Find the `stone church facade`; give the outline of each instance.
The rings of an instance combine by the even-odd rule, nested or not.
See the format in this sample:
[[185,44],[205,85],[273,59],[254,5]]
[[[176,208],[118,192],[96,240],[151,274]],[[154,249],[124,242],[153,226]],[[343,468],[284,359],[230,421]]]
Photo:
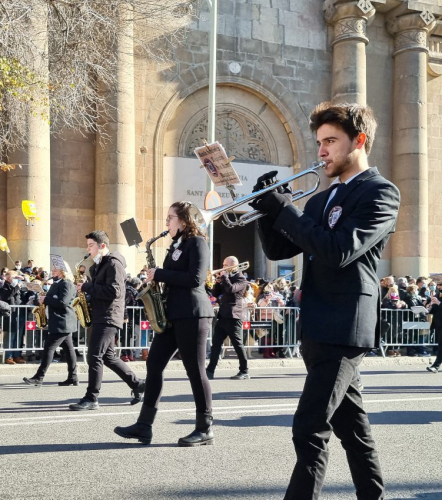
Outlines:
[[[216,138],[235,159],[234,165],[243,182],[238,194],[249,194],[258,175],[276,169],[281,179],[302,171],[318,158],[315,140],[308,127],[308,114],[320,101],[351,102],[371,105],[378,120],[378,131],[369,162],[401,189],[402,201],[397,229],[384,253],[379,273],[416,276],[442,271],[442,199],[442,5],[436,0],[409,1],[397,0],[223,0],[219,2]],[[108,231],[112,248],[121,251],[128,259],[128,271],[136,273],[144,263],[144,255],[128,248],[119,223],[134,216],[145,240],[161,233],[169,204],[178,199],[188,199],[202,208],[206,189],[205,171],[200,170],[193,151],[207,136],[209,64],[209,13],[204,11],[189,27],[184,44],[174,49],[171,62],[161,67],[139,56],[135,46],[123,52],[121,87],[115,98],[119,109],[107,129],[112,141],[102,148],[94,136],[68,133],[46,142],[46,167],[11,171],[0,177],[0,234],[7,237],[13,258],[31,258],[48,266],[49,252],[62,254],[71,264],[80,261],[85,249],[85,234],[97,227]],[[252,262],[251,275],[275,277],[281,265],[301,267],[299,260],[269,263],[263,255],[253,226],[228,230],[217,220],[214,231],[214,268],[230,253]],[[36,195],[43,183],[50,182],[50,193],[36,207],[42,207],[43,220],[28,228],[16,212],[22,197]],[[168,240],[155,245],[156,262],[161,264]],[[28,151],[25,163],[42,161]],[[312,181],[302,177],[298,186],[308,187]],[[222,194],[223,203],[230,202],[226,193]],[[320,190],[329,183],[322,177]]]

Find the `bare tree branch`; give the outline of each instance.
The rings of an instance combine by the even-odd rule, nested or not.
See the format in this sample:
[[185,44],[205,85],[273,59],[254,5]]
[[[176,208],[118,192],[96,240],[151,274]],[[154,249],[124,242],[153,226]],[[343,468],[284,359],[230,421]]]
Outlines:
[[[169,57],[168,49],[182,40],[186,27],[196,13],[197,1],[167,0],[10,0],[0,3],[0,60],[19,64],[23,71],[17,73],[16,85],[5,86],[5,79],[0,66],[0,144],[4,152],[21,147],[27,142],[26,118],[30,112],[40,107],[49,94],[51,133],[61,133],[66,128],[81,131],[97,131],[101,127],[99,117],[109,112],[109,104],[99,89],[98,81],[110,90],[117,88],[118,36],[127,31],[122,23],[133,23],[133,42],[137,52],[154,61],[163,62]],[[29,27],[32,16],[43,4],[47,10],[47,34],[47,44],[43,55],[29,34]],[[37,66],[36,60],[46,62],[46,68]],[[121,9],[126,9],[127,16],[120,16]],[[49,66],[49,83],[47,79],[47,66]]]

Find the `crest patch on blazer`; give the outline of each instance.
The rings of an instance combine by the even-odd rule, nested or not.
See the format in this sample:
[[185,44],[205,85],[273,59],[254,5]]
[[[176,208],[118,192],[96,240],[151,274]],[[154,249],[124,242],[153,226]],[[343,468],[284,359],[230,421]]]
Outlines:
[[175,261],[177,261],[182,253],[182,251],[177,249],[177,250],[174,251],[172,255],[172,259]]
[[328,223],[330,228],[333,229],[338,221],[342,213],[342,207],[338,206],[334,206],[329,213],[328,219]]

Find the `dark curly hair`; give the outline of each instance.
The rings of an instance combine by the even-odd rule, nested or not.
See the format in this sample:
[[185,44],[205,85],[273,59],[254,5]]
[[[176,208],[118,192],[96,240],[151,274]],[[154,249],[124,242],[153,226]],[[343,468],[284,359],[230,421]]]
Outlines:
[[178,217],[185,225],[184,229],[182,233],[182,239],[185,240],[191,237],[198,236],[202,236],[207,240],[206,234],[201,230],[199,226],[195,220],[195,214],[194,212],[195,208],[193,204],[187,201],[182,201],[176,202],[169,207],[173,209]]

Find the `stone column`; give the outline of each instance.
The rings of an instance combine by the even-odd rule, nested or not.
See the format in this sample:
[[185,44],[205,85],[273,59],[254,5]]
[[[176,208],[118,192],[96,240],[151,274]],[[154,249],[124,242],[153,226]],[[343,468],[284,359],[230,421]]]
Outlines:
[[103,94],[113,108],[110,112],[110,117],[102,118],[108,138],[104,139],[105,143],[101,144],[102,137],[97,133],[96,159],[95,212],[95,223],[96,229],[102,229],[109,235],[111,251],[116,250],[123,254],[127,260],[127,272],[135,273],[135,252],[134,247],[129,248],[120,226],[121,222],[135,216],[135,152],[134,77],[133,24],[133,14],[128,5],[122,4],[120,8],[121,27],[116,49],[118,56],[118,87],[115,91],[102,87]]
[[[8,172],[7,191],[7,238],[12,258],[19,259],[26,263],[28,259],[33,259],[38,266],[43,266],[50,271],[50,202],[51,198],[50,179],[50,133],[48,120],[41,119],[41,115],[46,115],[49,119],[49,104],[30,111],[27,117],[27,144],[25,150],[12,153],[9,157],[9,163],[17,163],[23,165],[23,169],[17,168]],[[28,64],[39,76],[42,81],[48,81],[47,5],[43,2],[36,2],[33,8],[33,15],[29,23],[29,35],[34,41],[36,50]],[[26,221],[22,213],[21,203],[25,199],[35,201],[37,209],[37,215],[41,220],[35,221],[35,225],[26,226]],[[47,94],[42,90],[40,98],[47,99]]]
[[329,0],[325,5],[325,19],[334,29],[334,36],[332,44],[333,56],[332,103],[356,103],[366,105],[366,46],[369,40],[366,35],[367,22],[375,13],[375,9],[369,0],[363,0],[338,3],[334,0]]
[[429,209],[428,205],[427,110],[427,35],[435,27],[435,18],[429,11],[420,13],[411,13],[390,20],[387,24],[387,29],[395,38],[394,67],[392,161],[392,180],[401,191],[401,206],[396,231],[392,238],[392,273],[397,276],[410,275],[416,276],[428,274],[428,227]]

